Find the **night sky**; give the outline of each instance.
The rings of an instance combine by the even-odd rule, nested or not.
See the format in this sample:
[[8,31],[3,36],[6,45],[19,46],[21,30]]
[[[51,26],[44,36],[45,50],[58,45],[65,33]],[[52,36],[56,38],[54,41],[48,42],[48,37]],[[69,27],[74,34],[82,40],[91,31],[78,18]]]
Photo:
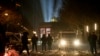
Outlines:
[[43,16],[42,18],[42,13],[40,5],[39,0],[23,0],[22,6],[22,10],[23,16],[25,20],[24,21],[28,22],[24,24],[26,25],[30,28],[33,28],[37,26],[37,23],[43,22],[43,18],[42,20]]
[[[63,5],[65,5],[63,8],[61,14],[62,12],[61,17],[64,22],[65,21],[70,24],[87,24],[91,24],[95,22],[99,22],[100,14],[100,4],[98,0],[66,0],[68,1],[64,3],[67,3]],[[84,21],[85,21],[85,22],[84,23]],[[74,23],[72,23],[72,22],[73,22]]]
[[[79,22],[80,20],[80,23],[83,19],[87,19],[89,22],[90,18],[92,21],[99,21],[100,15],[100,2],[97,0],[67,0],[63,1],[64,3],[61,9],[61,13],[60,17],[61,15],[61,20],[68,22],[73,21],[77,21],[75,23]],[[37,24],[43,22],[43,13],[42,8],[40,2],[40,0],[22,0],[21,5],[22,5],[21,9],[23,16],[24,19],[23,20],[28,23],[25,24],[27,25],[31,28],[33,28],[37,26]],[[56,4],[58,0],[54,0],[55,2],[54,3]],[[5,1],[3,0],[0,0],[0,2],[1,4],[1,1]],[[6,1],[6,4],[8,0],[5,0]],[[55,9],[55,6],[54,7]]]
[[[68,19],[67,22],[71,17],[72,19],[70,20],[75,21],[81,21],[85,18],[89,21],[91,18],[92,21],[99,20],[100,16],[99,17],[100,13],[100,4],[98,0],[66,0],[64,1],[65,5],[63,6],[61,7],[63,7],[61,11],[62,11],[62,17],[60,18],[63,18],[64,17]],[[43,20],[43,16],[42,12],[43,12],[41,7],[40,4],[39,0],[25,0],[27,1],[23,0],[25,1],[23,5],[25,9],[23,9],[26,17],[30,19],[28,19],[30,23],[31,24],[35,24],[31,21],[37,20],[37,22],[40,21],[42,22]],[[62,10],[65,9],[64,11]],[[87,19],[88,17],[89,19]],[[66,20],[65,18],[64,20]]]

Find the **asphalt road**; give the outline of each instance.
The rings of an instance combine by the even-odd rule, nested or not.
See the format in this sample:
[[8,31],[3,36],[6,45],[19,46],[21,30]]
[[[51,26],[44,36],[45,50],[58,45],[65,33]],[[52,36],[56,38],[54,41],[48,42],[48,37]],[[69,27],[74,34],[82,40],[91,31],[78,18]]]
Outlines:
[[[27,53],[23,53],[22,55],[19,56],[92,56],[94,55],[91,54],[87,51],[73,51],[69,52],[61,50],[50,50],[52,51],[48,51],[38,52],[30,52],[30,55],[27,55]],[[99,56],[100,56],[100,53],[99,53],[95,55],[94,56]]]

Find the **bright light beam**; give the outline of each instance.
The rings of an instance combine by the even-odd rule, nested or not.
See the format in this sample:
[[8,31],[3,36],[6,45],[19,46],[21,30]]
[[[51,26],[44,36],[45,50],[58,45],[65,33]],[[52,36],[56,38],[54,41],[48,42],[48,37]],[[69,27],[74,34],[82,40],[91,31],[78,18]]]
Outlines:
[[49,0],[48,3],[49,1],[48,6],[48,22],[50,22],[53,15],[53,8],[54,4],[53,6],[54,2],[53,0]]
[[[56,6],[54,5],[54,0],[40,0],[40,3],[41,3],[41,8],[42,8],[43,17],[44,17],[44,22],[51,22],[51,21],[53,17],[58,17],[60,8],[62,7],[62,0],[56,0],[57,3]],[[56,7],[54,8],[54,7]],[[55,10],[55,11],[54,11]],[[55,15],[55,16],[54,16]]]
[[46,23],[48,19],[46,18],[48,18],[47,15],[47,3],[46,5],[47,1],[46,3],[47,0],[40,0],[42,11],[44,20]]
[[57,17],[55,18],[59,17],[59,12],[62,6],[62,0],[58,0],[56,6],[54,13],[55,11],[54,16],[55,17]]

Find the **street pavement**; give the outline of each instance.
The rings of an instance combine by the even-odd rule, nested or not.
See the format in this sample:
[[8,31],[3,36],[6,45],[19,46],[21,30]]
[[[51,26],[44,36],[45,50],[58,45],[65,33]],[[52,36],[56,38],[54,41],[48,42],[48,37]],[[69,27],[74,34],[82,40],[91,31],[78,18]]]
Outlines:
[[[41,46],[38,47],[39,51],[38,52],[30,51],[30,55],[27,55],[27,52],[22,53],[20,56],[100,56],[100,51],[98,51],[98,54],[94,55],[91,54],[89,48],[88,44],[86,45],[87,44],[83,44],[83,46],[79,47],[78,48],[74,50],[72,48],[72,50],[68,48],[69,49],[64,50],[64,49],[59,50],[56,45],[55,43],[53,46],[53,50],[47,51],[43,51],[41,50]],[[33,47],[29,46],[30,48],[28,49],[33,50],[31,48]],[[98,50],[100,50],[99,48]],[[79,49],[79,50],[78,51],[78,49]],[[66,52],[66,50],[67,50],[67,51]],[[70,50],[71,50],[71,51],[70,52]]]
[[[21,55],[19,56],[93,56],[93,55],[90,54],[89,51],[72,51],[70,52],[62,50],[52,50],[50,51],[46,51],[34,52],[33,51],[29,53],[31,54],[29,55],[26,54],[28,53],[24,53]],[[100,56],[100,53],[99,53],[95,55],[94,56],[99,56]]]

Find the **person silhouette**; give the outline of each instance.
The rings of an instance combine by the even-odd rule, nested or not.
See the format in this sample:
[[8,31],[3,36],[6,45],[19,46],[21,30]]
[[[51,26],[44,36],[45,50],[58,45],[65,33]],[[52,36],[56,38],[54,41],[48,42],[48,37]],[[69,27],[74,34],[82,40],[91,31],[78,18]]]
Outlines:
[[99,34],[98,41],[98,45],[100,49],[100,36]]
[[42,51],[45,50],[46,52],[46,49],[47,39],[45,34],[44,33],[41,39],[42,43]]
[[23,35],[21,39],[22,41],[22,47],[21,54],[23,50],[27,50],[28,55],[29,54],[28,43],[28,37],[29,33],[27,32],[23,32]]
[[49,33],[47,39],[48,50],[51,50],[52,48],[52,44],[53,40],[51,35]]
[[34,48],[37,52],[37,45],[38,37],[34,34],[33,33],[32,40],[32,51],[34,51]]
[[95,33],[96,32],[91,32],[93,33],[89,33],[88,40],[90,46],[90,50],[92,54],[97,54],[97,50],[96,45],[97,37]]

